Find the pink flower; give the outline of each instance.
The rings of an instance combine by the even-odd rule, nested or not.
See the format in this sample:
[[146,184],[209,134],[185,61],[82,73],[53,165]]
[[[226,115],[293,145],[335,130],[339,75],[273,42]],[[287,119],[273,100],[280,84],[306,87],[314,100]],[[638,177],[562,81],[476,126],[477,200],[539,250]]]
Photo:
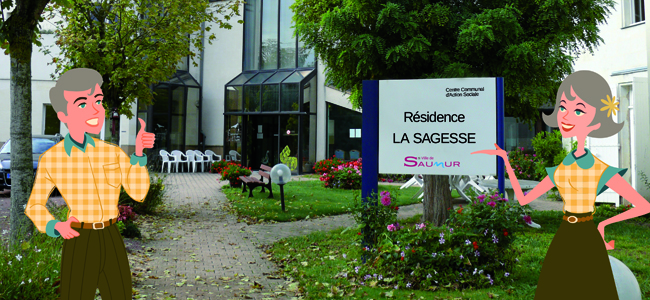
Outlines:
[[495,205],[497,204],[493,201],[491,201],[486,204],[489,205],[493,207],[497,206]]
[[483,202],[486,196],[483,194],[481,195],[480,195],[477,197],[480,203],[484,203]]
[[528,224],[532,224],[532,218],[530,216],[526,215],[524,216],[523,217],[524,221]]
[[391,201],[389,197],[387,196],[381,198],[381,203],[385,206],[389,206],[391,203]]
[[396,230],[396,229],[395,225],[391,224],[387,226],[388,231],[392,231],[391,232]]

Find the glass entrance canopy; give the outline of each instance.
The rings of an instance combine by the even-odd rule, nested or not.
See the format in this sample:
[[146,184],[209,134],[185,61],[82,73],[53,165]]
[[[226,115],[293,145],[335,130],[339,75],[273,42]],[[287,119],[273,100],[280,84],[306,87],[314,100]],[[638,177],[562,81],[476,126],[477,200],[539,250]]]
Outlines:
[[270,113],[289,112],[297,113],[301,112],[310,113],[316,113],[316,106],[311,99],[304,99],[304,94],[299,92],[309,87],[311,79],[315,78],[316,73],[314,68],[307,69],[247,72],[242,73],[226,84],[225,107],[225,113],[241,114],[252,113],[262,113],[266,112]]

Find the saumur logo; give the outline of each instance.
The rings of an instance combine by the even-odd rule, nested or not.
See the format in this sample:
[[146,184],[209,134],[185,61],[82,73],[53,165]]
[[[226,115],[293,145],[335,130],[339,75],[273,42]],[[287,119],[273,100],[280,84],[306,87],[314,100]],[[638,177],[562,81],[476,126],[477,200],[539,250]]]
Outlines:
[[408,156],[404,158],[404,167],[440,167],[444,168],[455,167],[460,167],[460,161],[435,161],[433,157],[428,157],[424,156],[420,157],[412,156]]

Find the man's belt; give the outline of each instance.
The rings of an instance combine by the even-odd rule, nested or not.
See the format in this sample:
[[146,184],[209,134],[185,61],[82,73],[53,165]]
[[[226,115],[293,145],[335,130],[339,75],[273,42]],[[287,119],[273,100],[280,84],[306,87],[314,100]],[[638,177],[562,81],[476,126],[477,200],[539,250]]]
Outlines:
[[575,216],[568,216],[564,215],[563,218],[566,221],[570,223],[583,222],[591,221],[593,218],[593,216],[588,216],[579,218]]
[[71,221],[70,226],[73,228],[92,229],[99,230],[97,229],[102,229],[111,225],[117,222],[116,218],[103,222],[88,223],[80,222],[82,223],[72,222]]

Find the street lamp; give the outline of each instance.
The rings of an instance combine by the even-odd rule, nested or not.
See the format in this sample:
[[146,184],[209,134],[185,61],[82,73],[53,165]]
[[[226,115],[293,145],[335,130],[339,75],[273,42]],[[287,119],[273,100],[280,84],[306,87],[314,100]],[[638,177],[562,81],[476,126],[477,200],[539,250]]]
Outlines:
[[280,186],[281,199],[282,211],[285,211],[284,197],[283,188],[284,184],[290,181],[291,177],[291,172],[288,166],[284,164],[277,164],[271,169],[270,173],[271,181],[276,184]]

